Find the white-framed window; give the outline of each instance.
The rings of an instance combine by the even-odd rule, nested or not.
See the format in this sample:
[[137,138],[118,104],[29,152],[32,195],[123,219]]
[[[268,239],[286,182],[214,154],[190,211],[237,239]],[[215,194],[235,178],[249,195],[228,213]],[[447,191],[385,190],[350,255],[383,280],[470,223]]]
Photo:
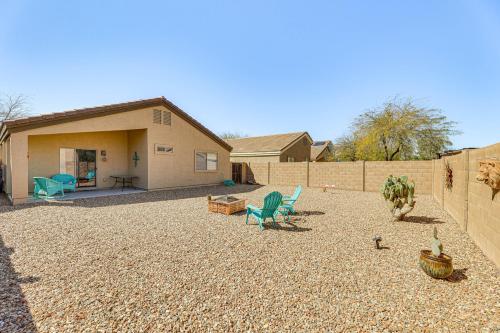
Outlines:
[[155,154],[171,154],[174,152],[174,148],[165,144],[155,144]]
[[288,156],[287,161],[288,162],[295,162],[295,158],[293,157]]
[[217,153],[207,152],[201,152],[197,151],[195,154],[195,171],[217,171],[218,157]]

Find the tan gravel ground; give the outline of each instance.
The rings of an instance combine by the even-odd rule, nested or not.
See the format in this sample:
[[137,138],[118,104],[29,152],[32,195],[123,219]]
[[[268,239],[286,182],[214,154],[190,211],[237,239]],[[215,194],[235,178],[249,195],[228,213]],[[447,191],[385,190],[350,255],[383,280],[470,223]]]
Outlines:
[[[500,273],[450,217],[427,196],[418,196],[416,208],[406,222],[393,222],[379,194],[343,191],[324,193],[317,189],[305,189],[297,205],[299,212],[291,224],[283,224],[260,232],[256,224],[245,225],[245,216],[224,216],[207,212],[206,194],[224,194],[225,187],[154,192],[60,203],[25,206],[20,208],[0,207],[0,332],[30,331],[53,332],[230,331],[355,331],[499,332],[500,328]],[[419,249],[430,247],[433,226],[437,226],[446,252],[453,257],[456,270],[451,281],[432,280],[418,268]],[[276,189],[291,195],[293,187],[265,187],[239,186],[232,190],[259,206],[265,193]],[[385,249],[375,251],[372,236],[380,233]]]

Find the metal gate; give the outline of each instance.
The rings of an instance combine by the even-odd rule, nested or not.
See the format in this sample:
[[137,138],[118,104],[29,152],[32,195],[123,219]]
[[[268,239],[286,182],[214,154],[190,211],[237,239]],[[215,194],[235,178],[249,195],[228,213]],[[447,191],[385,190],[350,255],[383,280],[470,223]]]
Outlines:
[[242,183],[242,163],[232,163],[232,180],[236,183]]

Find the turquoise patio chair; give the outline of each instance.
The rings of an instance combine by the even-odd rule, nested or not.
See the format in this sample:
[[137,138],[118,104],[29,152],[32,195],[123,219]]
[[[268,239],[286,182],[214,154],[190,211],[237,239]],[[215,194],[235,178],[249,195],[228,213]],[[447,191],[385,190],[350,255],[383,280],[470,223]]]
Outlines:
[[257,220],[259,224],[259,228],[261,231],[264,229],[263,224],[267,218],[272,218],[274,224],[276,224],[275,217],[275,213],[277,209],[281,203],[282,197],[281,193],[275,191],[268,194],[264,199],[264,204],[263,208],[259,208],[252,205],[247,205],[246,224],[248,224],[248,220],[250,215],[254,216]]
[[230,179],[227,179],[223,181],[223,184],[228,187],[230,187],[235,186],[235,182],[234,181]]
[[301,185],[297,186],[293,195],[291,196],[283,196],[281,205],[278,208],[275,213],[275,219],[279,213],[281,215],[284,217],[285,221],[289,221],[289,215],[291,214],[295,214],[295,212],[294,205],[300,195],[302,191]]
[[93,177],[94,179],[96,174],[95,171],[91,171],[93,170],[89,171],[88,171],[86,176],[84,178],[88,180],[89,181],[93,179]]
[[35,186],[33,196],[36,199],[42,198],[47,199],[52,199],[56,194],[60,193],[63,198],[64,196],[64,191],[63,184],[59,182],[49,178],[41,177],[33,177]]
[[[286,208],[290,213],[295,214],[294,205],[298,199],[302,191],[302,189],[301,185],[298,185],[295,190],[294,194],[291,196],[283,196],[282,201],[282,206],[281,204],[279,208]],[[280,209],[280,213],[282,210]]]
[[57,174],[51,177],[51,179],[52,179],[63,184],[63,188],[64,190],[68,190],[74,192],[76,191],[76,185],[77,181],[75,177],[69,174]]

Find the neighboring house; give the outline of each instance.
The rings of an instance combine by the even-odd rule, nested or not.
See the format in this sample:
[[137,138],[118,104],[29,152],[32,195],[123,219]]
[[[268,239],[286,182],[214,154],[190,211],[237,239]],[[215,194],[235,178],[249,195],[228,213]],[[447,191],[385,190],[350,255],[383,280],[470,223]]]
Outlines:
[[227,141],[233,148],[230,156],[231,162],[237,163],[246,162],[301,162],[309,160],[311,152],[311,145],[313,141],[307,132],[300,132],[296,133],[292,133],[234,139],[228,139]]
[[0,130],[1,163],[4,170],[4,189],[13,204],[25,202],[33,188],[33,176],[49,177],[59,173],[69,173],[78,178],[78,187],[109,188],[115,184],[110,176],[130,175],[137,176],[134,186],[148,190],[178,187],[216,184],[231,176],[231,168],[229,158],[231,146],[165,98],[156,98],[30,117],[4,122]]
[[312,144],[311,149],[311,154],[310,161],[317,162],[322,162],[327,161],[330,156],[332,156],[333,152],[333,146],[331,141],[329,140],[325,140],[327,141],[316,141]]

